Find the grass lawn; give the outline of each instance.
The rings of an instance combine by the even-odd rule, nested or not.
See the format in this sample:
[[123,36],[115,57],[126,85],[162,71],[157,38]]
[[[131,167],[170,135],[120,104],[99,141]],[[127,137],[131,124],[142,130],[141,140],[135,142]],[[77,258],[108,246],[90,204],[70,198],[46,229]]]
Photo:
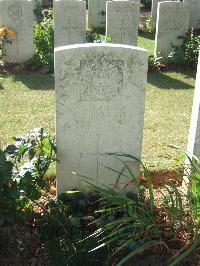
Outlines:
[[139,33],[137,45],[138,45],[138,47],[147,49],[149,52],[149,54],[154,54],[154,52],[155,38],[154,34],[146,33]]
[[11,141],[13,136],[18,136],[34,128],[44,126],[48,131],[54,132],[55,124],[54,120],[55,112],[54,82],[54,78],[50,75],[44,75],[46,76],[29,74],[24,75],[0,75],[0,83],[2,88],[0,90],[0,139],[3,144],[7,141]]
[[[168,154],[173,154],[173,150],[167,146],[173,144],[182,148],[186,148],[189,124],[191,113],[193,95],[194,81],[194,73],[182,73],[168,72],[162,73],[157,72],[149,74],[148,79],[145,118],[143,149],[143,160],[149,164],[153,164],[160,169],[168,168],[171,161],[165,157]],[[0,83],[2,87],[0,91],[0,138],[2,143],[10,142],[13,136],[18,136],[36,127],[42,126],[53,134],[55,126],[55,106],[54,83],[54,78],[50,75],[45,76],[30,74],[23,74],[19,75],[0,75]]]

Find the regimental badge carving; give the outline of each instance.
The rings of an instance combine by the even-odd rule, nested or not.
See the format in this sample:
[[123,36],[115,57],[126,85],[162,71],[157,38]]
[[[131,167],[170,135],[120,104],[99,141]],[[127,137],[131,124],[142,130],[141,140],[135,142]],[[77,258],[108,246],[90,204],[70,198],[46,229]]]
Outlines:
[[13,21],[16,23],[19,21],[22,15],[22,8],[19,6],[15,4],[9,6],[7,11],[8,15],[11,19]]

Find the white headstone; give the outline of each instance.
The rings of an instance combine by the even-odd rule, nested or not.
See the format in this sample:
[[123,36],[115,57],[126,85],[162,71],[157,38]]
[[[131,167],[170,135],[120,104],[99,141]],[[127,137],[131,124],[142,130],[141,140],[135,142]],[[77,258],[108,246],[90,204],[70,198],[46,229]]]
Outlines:
[[155,52],[155,56],[162,56],[165,60],[172,49],[172,45],[178,46],[182,45],[185,34],[188,30],[189,22],[189,5],[181,2],[166,1],[158,3],[158,16],[156,26]]
[[[165,0],[152,0],[151,12],[151,16],[155,26],[156,24],[157,19],[157,15],[158,3],[160,2],[167,1]],[[180,1],[178,0],[171,0],[174,1]]]
[[188,142],[188,146],[187,151],[188,151],[190,155],[194,155],[200,158],[200,54],[199,56],[199,61],[197,70],[196,83],[195,87],[193,104],[191,120],[189,133]]
[[106,4],[107,0],[88,0],[88,26],[89,28],[100,29],[105,29],[106,25]]
[[196,29],[200,29],[200,0],[184,0],[184,3],[188,3],[190,6],[190,29],[192,28]]
[[[55,69],[56,91],[56,123],[57,155],[58,159],[57,168],[57,189],[58,193],[65,191],[68,188],[78,187],[81,181],[70,173],[74,171],[94,179],[98,183],[103,183],[109,185],[113,185],[116,180],[116,176],[112,172],[105,169],[104,165],[120,170],[122,166],[118,161],[104,154],[109,153],[123,152],[133,155],[139,159],[141,156],[145,93],[145,86],[147,78],[147,68],[148,56],[147,51],[131,46],[111,44],[86,44],[84,45],[76,45],[63,47],[55,49]],[[135,165],[135,171],[136,177],[139,173],[139,166]]]
[[32,57],[34,51],[33,38],[33,6],[31,0],[0,0],[0,27],[6,27],[10,29],[17,34],[12,38],[12,44],[6,45],[6,57],[5,61],[8,63],[21,63],[26,61]]
[[86,41],[86,3],[85,1],[77,0],[55,0],[54,5],[54,43],[55,47],[65,46],[65,45],[85,43]]
[[135,1],[129,0],[126,1],[122,0],[120,1],[108,1],[107,3],[106,16],[106,35],[112,37],[112,42],[114,43],[132,45],[137,45],[138,31],[139,18],[140,10],[140,3]]

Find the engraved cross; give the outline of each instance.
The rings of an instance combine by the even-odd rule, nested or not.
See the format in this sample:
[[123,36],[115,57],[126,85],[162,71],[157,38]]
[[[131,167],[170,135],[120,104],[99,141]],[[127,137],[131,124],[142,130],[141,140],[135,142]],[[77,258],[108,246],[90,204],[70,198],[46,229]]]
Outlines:
[[102,164],[100,164],[102,156],[105,156],[105,153],[101,153],[99,152],[100,148],[100,134],[95,135],[97,136],[96,152],[97,153],[80,153],[80,157],[89,156],[96,157],[96,176],[98,182],[99,179],[99,166]]
[[68,26],[62,28],[64,29],[67,29],[69,38],[70,41],[71,39],[71,32],[72,34],[71,29],[77,29],[77,27],[71,25],[71,19],[69,19],[68,22]]

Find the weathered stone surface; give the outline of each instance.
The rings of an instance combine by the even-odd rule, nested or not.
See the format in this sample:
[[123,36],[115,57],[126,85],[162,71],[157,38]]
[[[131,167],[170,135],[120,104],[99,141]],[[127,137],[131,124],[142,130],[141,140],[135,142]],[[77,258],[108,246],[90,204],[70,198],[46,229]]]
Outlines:
[[88,0],[88,27],[91,28],[100,28],[105,29],[106,25],[106,4],[107,0]]
[[[157,16],[158,3],[160,2],[167,1],[165,0],[152,0],[151,12],[151,16],[155,26],[156,26]],[[178,0],[171,0],[174,1],[180,1]]]
[[196,29],[200,29],[200,0],[183,0],[183,2],[189,4],[190,6],[190,29],[192,28]]
[[66,45],[75,44],[85,43],[86,41],[86,3],[85,1],[75,0],[55,0],[54,5],[54,39],[55,47],[58,47]]
[[16,34],[12,39],[12,44],[6,45],[6,62],[11,63],[21,63],[26,61],[32,57],[34,51],[33,40],[33,6],[31,0],[0,0],[0,27],[7,27],[14,31]]
[[[145,91],[145,85],[147,77],[147,60],[148,56],[145,50],[130,46],[110,44],[86,44],[84,45],[76,45],[63,47],[55,49],[55,68],[56,90],[56,127],[58,164],[57,165],[57,189],[59,193],[68,188],[79,187],[81,181],[70,173],[74,171],[93,178],[97,183],[101,183],[113,185],[116,180],[116,175],[104,168],[103,165],[110,166],[119,171],[122,166],[119,161],[104,154],[108,153],[123,152],[140,158],[141,154],[144,111]],[[134,165],[135,174],[138,175],[139,171],[139,165]]]
[[195,89],[194,94],[193,104],[191,120],[189,133],[188,142],[188,146],[187,151],[188,151],[190,155],[194,155],[200,158],[200,54],[199,56],[199,60],[197,72]]
[[132,45],[137,45],[138,31],[139,18],[140,8],[140,4],[139,2],[127,0],[127,1],[122,0],[120,1],[108,1],[107,3],[106,16],[106,35],[112,37],[112,42],[114,43]]
[[165,60],[172,49],[172,45],[180,46],[183,42],[183,37],[188,30],[189,22],[189,5],[181,2],[166,1],[158,3],[158,16],[156,25],[156,29],[155,52],[155,56],[162,56]]

